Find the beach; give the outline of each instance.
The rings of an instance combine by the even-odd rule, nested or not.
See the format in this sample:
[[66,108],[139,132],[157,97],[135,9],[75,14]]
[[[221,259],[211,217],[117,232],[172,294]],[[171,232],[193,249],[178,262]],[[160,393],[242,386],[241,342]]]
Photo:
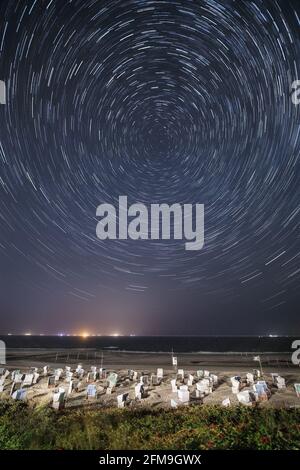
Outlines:
[[[241,391],[252,389],[245,383],[246,375],[259,368],[258,363],[253,361],[253,354],[245,353],[220,354],[216,353],[179,353],[178,358],[178,365],[176,370],[172,365],[172,357],[170,353],[131,352],[125,352],[113,350],[100,351],[88,349],[10,349],[7,352],[7,362],[6,367],[9,371],[18,370],[22,373],[28,373],[31,368],[37,368],[40,375],[37,383],[32,385],[26,389],[26,401],[30,406],[45,405],[51,405],[54,389],[47,386],[48,378],[41,374],[42,369],[46,364],[49,369],[48,377],[57,369],[65,370],[67,365],[73,371],[81,364],[86,374],[93,367],[106,369],[106,377],[92,381],[88,381],[84,374],[79,389],[66,396],[65,408],[90,407],[117,407],[117,395],[128,394],[126,405],[129,408],[145,407],[156,408],[170,408],[171,400],[177,401],[178,406],[177,393],[171,390],[171,380],[177,378],[177,387],[187,384],[188,376],[193,375],[195,381],[189,387],[190,399],[188,404],[211,405],[221,405],[224,400],[229,399],[232,406],[239,404],[236,394],[232,393],[231,384],[231,377],[238,376],[242,378]],[[295,392],[294,384],[300,382],[300,368],[290,363],[290,354],[273,354],[269,353],[261,355],[261,361],[263,372],[261,379],[265,380],[270,390],[270,396],[268,400],[256,404],[261,407],[300,407],[300,401]],[[208,395],[200,398],[196,396],[196,392],[198,379],[196,374],[198,370],[206,370],[217,376],[217,383]],[[143,375],[149,378],[145,387],[145,396],[139,400],[135,396],[135,386]],[[107,376],[114,371],[118,377],[117,383],[111,393],[107,394]],[[285,390],[280,390],[274,385],[271,374],[276,373],[285,379],[286,385]],[[163,368],[163,377],[159,385],[151,385],[150,377],[157,373],[158,368]],[[6,386],[0,395],[1,399],[9,399],[12,382],[8,377]],[[96,397],[87,399],[87,389],[88,383],[95,384],[97,392]],[[61,377],[56,386],[68,390],[69,384],[63,372]],[[139,379],[135,380],[129,380],[129,370],[137,371]],[[177,373],[178,369],[184,369],[184,379],[178,380]]]

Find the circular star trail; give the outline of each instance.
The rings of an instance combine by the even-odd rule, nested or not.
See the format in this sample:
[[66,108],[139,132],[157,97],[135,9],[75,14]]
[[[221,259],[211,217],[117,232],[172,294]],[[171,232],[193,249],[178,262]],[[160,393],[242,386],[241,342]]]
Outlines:
[[[1,8],[0,51],[1,79],[7,83],[7,104],[1,105],[0,172],[0,252],[3,276],[34,292],[53,292],[57,290],[84,303],[94,302],[101,291],[109,289],[112,294],[123,292],[146,301],[166,295],[190,299],[200,323],[210,316],[210,302],[218,302],[215,314],[232,309],[236,316],[251,300],[255,319],[285,311],[288,321],[299,298],[299,199],[300,109],[291,102],[291,83],[300,77],[300,9],[297,1],[251,1],[187,0],[157,1],[143,0],[97,1],[96,0],[7,1]],[[96,207],[105,201],[117,206],[119,195],[127,195],[129,203],[205,203],[205,246],[200,252],[186,252],[182,241],[135,241],[129,240],[101,241],[96,238]]]

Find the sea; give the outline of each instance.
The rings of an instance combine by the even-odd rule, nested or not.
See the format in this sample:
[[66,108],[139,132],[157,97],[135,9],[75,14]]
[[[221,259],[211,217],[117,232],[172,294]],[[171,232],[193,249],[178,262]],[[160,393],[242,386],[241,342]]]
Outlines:
[[292,351],[292,343],[300,337],[288,336],[176,336],[92,336],[88,337],[72,336],[27,336],[9,335],[7,336],[0,336],[0,340],[4,341],[5,345],[7,349],[27,348],[50,349],[77,349],[110,350],[129,352],[153,352],[204,353],[218,353],[227,354],[248,352],[265,353],[287,353]]

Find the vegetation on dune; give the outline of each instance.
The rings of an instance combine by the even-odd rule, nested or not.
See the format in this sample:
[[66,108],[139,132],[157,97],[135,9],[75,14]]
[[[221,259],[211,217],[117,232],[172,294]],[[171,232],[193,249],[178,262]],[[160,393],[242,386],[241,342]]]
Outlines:
[[146,450],[171,449],[188,449],[192,450],[219,449],[300,449],[300,409],[248,408],[244,407],[222,408],[217,406],[193,406],[167,411],[144,409],[133,410],[125,409],[81,409],[58,412],[46,407],[32,409],[20,402],[0,402],[0,449],[96,449],[100,450],[125,449],[142,449]]

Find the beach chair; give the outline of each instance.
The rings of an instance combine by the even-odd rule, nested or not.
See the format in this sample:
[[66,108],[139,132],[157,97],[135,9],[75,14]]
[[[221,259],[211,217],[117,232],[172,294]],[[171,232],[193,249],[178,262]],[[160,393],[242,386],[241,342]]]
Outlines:
[[87,399],[96,399],[97,397],[97,392],[96,385],[94,384],[90,384],[87,386],[86,395]]
[[54,375],[48,377],[47,386],[49,388],[55,387],[57,382],[56,380],[56,376]]
[[182,390],[181,387],[180,388],[177,393],[178,393],[178,400],[182,403],[189,403],[190,399],[190,394],[188,390]]
[[234,376],[236,377],[231,377],[232,391],[233,394],[235,394],[239,393],[241,384],[241,378],[238,376]]
[[177,393],[178,388],[177,387],[176,383],[176,379],[172,379],[174,380],[171,380],[172,393]]
[[86,381],[89,382],[95,382],[97,378],[97,373],[95,372],[88,372],[87,374]]
[[0,393],[4,391],[5,385],[6,380],[4,376],[1,376],[0,383]]
[[73,372],[70,371],[66,371],[66,382],[69,383],[72,381],[73,376]]
[[117,397],[117,404],[118,408],[124,408],[126,403],[126,401],[128,397],[128,393],[123,394],[119,395]]
[[197,370],[196,373],[198,379],[202,379],[204,376],[204,371],[202,370]]
[[178,407],[178,405],[176,401],[172,399],[171,400],[170,405],[171,403],[171,408],[177,409]]
[[48,366],[47,365],[43,367],[43,373],[44,377],[47,377],[48,375]]
[[97,367],[95,366],[91,366],[91,372],[96,374],[97,372]]
[[15,378],[15,376],[20,374],[20,370],[13,370],[11,373],[11,378],[13,382]]
[[137,381],[138,379],[138,372],[137,371],[133,371],[133,381]]
[[246,381],[248,386],[253,386],[254,382],[254,375],[251,373],[247,373],[246,376]]
[[58,390],[53,393],[52,409],[53,408],[59,410],[63,409],[65,405],[65,389],[63,388],[59,388]]
[[294,385],[295,391],[297,395],[298,399],[300,396],[300,385],[299,383],[295,383]]
[[144,386],[148,386],[149,384],[149,376],[145,375],[142,375],[140,378],[140,384],[141,382]]
[[187,385],[190,386],[192,386],[193,385],[194,377],[193,375],[189,374],[188,379]]
[[37,384],[37,383],[39,379],[40,375],[39,373],[35,372],[33,375],[33,385]]
[[78,365],[75,371],[78,378],[82,379],[84,375],[84,371],[85,372],[81,364],[78,364]]
[[107,379],[108,385],[109,388],[113,388],[116,387],[118,378],[118,374],[117,374],[113,372],[112,372],[108,375]]
[[178,369],[177,376],[179,380],[183,381],[184,379],[184,370],[182,369]]
[[211,392],[212,394],[212,388],[210,383],[209,380],[205,379],[203,379],[197,383],[196,386],[196,396],[198,397],[202,397],[210,394]]
[[152,374],[151,377],[151,385],[154,386],[159,386],[161,383],[162,379],[157,376],[158,375]]
[[163,368],[157,368],[157,377],[161,379],[163,379],[164,371],[163,373]]
[[222,401],[222,406],[225,407],[230,407],[231,405],[231,403],[230,398],[227,398]]
[[75,389],[73,380],[70,380],[67,392],[67,396],[71,395],[72,393]]
[[237,398],[239,402],[240,403],[244,405],[251,405],[252,403],[251,397],[250,396],[250,392],[247,390],[237,393]]
[[279,376],[277,376],[275,380],[275,383],[279,391],[280,390],[284,390],[286,389],[286,385],[285,380],[283,377]]
[[212,379],[212,384],[215,386],[219,385],[218,384],[218,376],[214,374],[210,374],[210,378]]
[[145,392],[143,384],[140,383],[135,386],[135,398],[139,400],[140,400],[145,397]]
[[186,385],[181,385],[179,388],[179,390],[184,391],[188,391],[188,386]]
[[261,381],[254,384],[253,389],[256,393],[259,401],[267,401],[269,396],[270,396],[270,393],[266,383],[267,382]]
[[24,378],[24,374],[20,373],[15,373],[17,374],[14,374],[13,382],[16,384],[18,384],[22,383],[22,382]]
[[34,376],[33,374],[26,374],[24,379],[23,382],[23,387],[28,386],[30,387],[31,386],[33,382]]
[[208,378],[210,376],[210,372],[208,370],[204,370],[204,375],[203,373],[204,378]]
[[57,383],[60,379],[62,375],[63,371],[63,369],[59,368],[54,370],[54,374],[56,378]]
[[12,399],[20,401],[25,401],[27,396],[27,391],[25,389],[21,388],[12,393]]
[[271,373],[272,381],[273,384],[276,385],[276,380],[279,375],[278,373]]

